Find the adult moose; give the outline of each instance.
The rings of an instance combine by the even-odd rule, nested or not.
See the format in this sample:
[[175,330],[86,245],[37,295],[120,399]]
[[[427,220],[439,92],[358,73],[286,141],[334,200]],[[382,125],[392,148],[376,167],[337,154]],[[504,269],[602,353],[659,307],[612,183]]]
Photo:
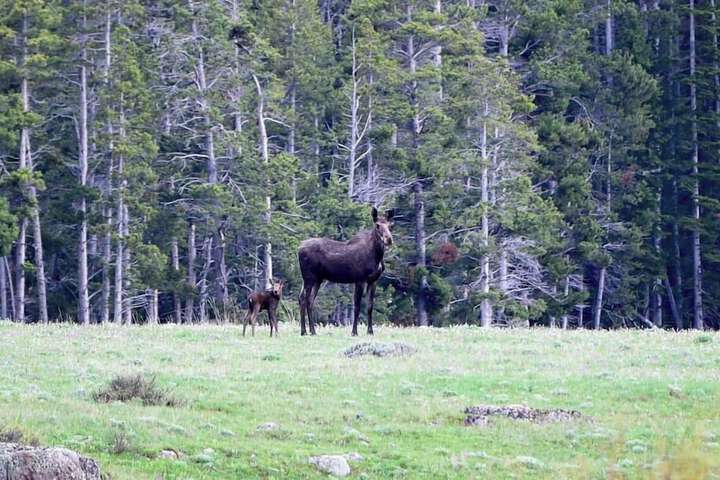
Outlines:
[[345,284],[354,284],[354,317],[352,335],[356,336],[361,304],[366,285],[368,294],[367,320],[369,336],[373,334],[372,321],[372,313],[377,282],[384,270],[383,260],[386,247],[392,245],[393,239],[391,233],[393,211],[389,210],[384,218],[379,217],[377,209],[373,206],[372,213],[374,228],[358,233],[348,241],[337,241],[326,238],[312,238],[304,241],[300,244],[298,255],[303,284],[299,300],[301,317],[301,335],[306,335],[306,317],[307,317],[311,334],[316,335],[315,324],[312,315],[312,308],[320,287],[324,281]]

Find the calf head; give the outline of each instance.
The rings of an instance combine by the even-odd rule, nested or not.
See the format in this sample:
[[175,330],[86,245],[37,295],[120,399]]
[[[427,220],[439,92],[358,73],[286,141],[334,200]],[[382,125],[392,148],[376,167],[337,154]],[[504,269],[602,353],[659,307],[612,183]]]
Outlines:
[[375,227],[376,234],[387,247],[393,244],[393,238],[391,233],[391,229],[393,225],[391,221],[394,215],[394,210],[387,210],[385,217],[380,217],[376,208],[373,206],[372,212],[372,216]]
[[280,280],[281,281],[274,281],[271,285],[271,291],[272,295],[279,299],[282,297],[282,293],[284,285],[284,281]]

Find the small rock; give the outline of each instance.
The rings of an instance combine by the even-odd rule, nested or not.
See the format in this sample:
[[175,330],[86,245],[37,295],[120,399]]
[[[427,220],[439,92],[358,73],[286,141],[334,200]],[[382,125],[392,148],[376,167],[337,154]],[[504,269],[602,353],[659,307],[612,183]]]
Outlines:
[[365,459],[360,454],[356,452],[354,452],[347,454],[343,455],[348,462],[361,462]]
[[670,396],[674,397],[675,398],[682,399],[686,398],[684,393],[680,387],[675,385],[669,385],[668,387]]
[[163,459],[168,459],[175,460],[180,458],[180,453],[174,450],[169,450],[165,449],[167,450],[163,450],[158,454],[158,458]]
[[267,422],[258,426],[257,429],[259,431],[274,431],[279,430],[280,427],[278,423],[272,422]]
[[515,460],[516,462],[521,464],[527,468],[530,469],[540,470],[545,468],[545,464],[541,461],[534,457],[528,456],[517,456]]
[[235,436],[235,433],[233,431],[224,429],[220,431],[220,432],[222,436],[230,437]]
[[345,457],[341,455],[321,455],[319,456],[314,456],[309,458],[309,463],[315,466],[320,471],[338,477],[345,477],[351,474],[351,469]]

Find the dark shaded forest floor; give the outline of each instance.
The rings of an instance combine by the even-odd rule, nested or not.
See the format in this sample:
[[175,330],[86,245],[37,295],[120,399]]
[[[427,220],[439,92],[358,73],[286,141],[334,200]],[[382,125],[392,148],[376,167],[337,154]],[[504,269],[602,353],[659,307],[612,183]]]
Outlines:
[[[347,329],[321,329],[317,338],[299,337],[297,325],[280,324],[281,338],[268,338],[267,326],[254,338],[243,338],[237,326],[80,327],[67,325],[40,327],[0,323],[0,432],[16,430],[44,445],[63,445],[95,458],[113,478],[310,478],[322,476],[308,460],[313,455],[358,453],[362,458],[350,462],[353,478],[719,478],[720,470],[720,334],[635,331],[483,330],[478,328],[416,329],[378,328],[373,342],[402,342],[416,348],[400,356],[343,356],[343,351],[368,337],[351,338]],[[141,401],[96,403],[92,395],[118,375],[142,374],[178,401],[178,406],[145,406]],[[534,408],[578,410],[583,418],[536,422],[492,416],[486,424],[466,426],[464,410],[468,406],[524,404]]]

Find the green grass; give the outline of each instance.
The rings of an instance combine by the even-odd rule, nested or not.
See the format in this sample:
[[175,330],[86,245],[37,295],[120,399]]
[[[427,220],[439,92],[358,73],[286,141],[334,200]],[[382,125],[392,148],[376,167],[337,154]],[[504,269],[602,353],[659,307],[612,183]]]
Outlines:
[[[103,469],[117,479],[164,478],[312,478],[320,476],[308,462],[310,455],[359,452],[365,460],[352,465],[354,478],[720,478],[720,334],[635,331],[483,330],[478,328],[418,329],[378,328],[374,341],[403,341],[417,347],[417,354],[406,358],[344,358],[341,351],[366,337],[351,338],[347,329],[321,329],[318,337],[299,337],[297,326],[282,325],[280,338],[268,338],[267,326],[254,338],[243,338],[237,326],[79,327],[67,325],[37,327],[0,323],[0,428],[18,428],[44,445],[62,445],[98,459]],[[482,403],[498,405],[524,403],[532,407],[576,409],[593,420],[568,423],[536,424],[498,419],[486,427],[464,427],[463,408]],[[145,406],[140,402],[102,404],[92,401],[92,395],[118,375],[139,374],[156,377],[157,384],[185,403],[180,408]],[[186,454],[181,461],[156,459],[157,452],[170,447]],[[278,422],[279,430],[257,431],[258,424]],[[118,435],[125,443],[117,448]]]

